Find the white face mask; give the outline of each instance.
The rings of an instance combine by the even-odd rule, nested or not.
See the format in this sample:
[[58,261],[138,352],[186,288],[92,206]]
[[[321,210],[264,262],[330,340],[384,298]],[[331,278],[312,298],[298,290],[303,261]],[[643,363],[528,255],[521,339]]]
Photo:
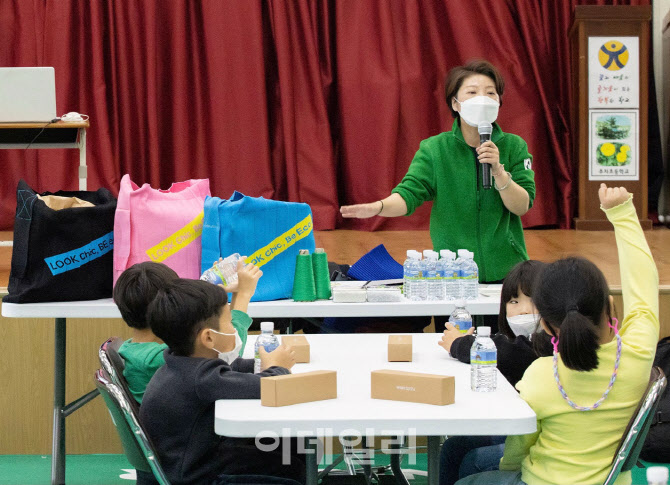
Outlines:
[[517,336],[525,336],[529,337],[537,331],[540,318],[540,314],[523,314],[511,317],[507,317],[507,321],[513,333]]
[[460,105],[459,116],[468,124],[474,127],[478,127],[480,123],[492,123],[497,119],[499,107],[499,102],[487,96],[476,96],[461,102],[456,99],[456,100]]
[[221,352],[214,348],[213,349],[219,353],[219,358],[230,365],[233,361],[239,357],[239,353],[241,349],[242,345],[242,341],[237,330],[231,334],[224,333],[210,329],[213,332],[222,335],[230,336],[235,335],[235,347],[233,350],[226,352]]

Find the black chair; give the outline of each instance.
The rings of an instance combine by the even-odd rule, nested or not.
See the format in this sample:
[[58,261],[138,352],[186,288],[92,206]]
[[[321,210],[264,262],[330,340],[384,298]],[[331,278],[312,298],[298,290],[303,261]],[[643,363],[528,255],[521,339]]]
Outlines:
[[[140,405],[132,396],[123,373],[126,364],[118,351],[124,340],[118,337],[112,337],[103,343],[99,350],[99,359],[103,368],[97,371],[95,377],[96,385],[106,404],[118,433],[126,456],[130,464],[137,470],[137,485],[170,485],[158,460],[157,454],[150,440],[139,421],[139,411]],[[239,484],[250,485],[300,485],[299,482],[290,479],[257,475],[221,475],[216,481],[217,485]]]
[[99,359],[103,369],[108,373],[113,383],[122,388],[131,401],[129,403],[133,410],[136,416],[139,416],[139,404],[135,399],[130,391],[129,387],[123,373],[125,366],[125,362],[123,358],[119,353],[119,349],[123,343],[123,339],[116,337],[111,337],[100,346],[99,353]]
[[626,429],[612,462],[612,467],[603,485],[612,485],[622,471],[631,471],[638,462],[639,455],[657,408],[659,402],[667,383],[665,375],[660,367],[652,367],[649,383],[641,400]]
[[95,375],[95,383],[109,411],[120,438],[126,456],[131,465],[137,470],[137,484],[148,485],[170,485],[161,467],[153,447],[138,419],[138,415],[135,411],[137,403],[125,389],[114,383],[108,372],[104,369],[99,369]]

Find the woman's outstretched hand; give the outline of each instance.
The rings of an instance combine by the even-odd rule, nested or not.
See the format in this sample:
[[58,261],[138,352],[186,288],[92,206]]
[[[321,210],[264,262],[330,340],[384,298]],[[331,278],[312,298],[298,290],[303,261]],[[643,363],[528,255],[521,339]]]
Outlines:
[[602,209],[609,209],[617,206],[627,201],[631,197],[625,187],[614,187],[608,188],[605,183],[601,183],[598,193]]
[[347,218],[369,218],[378,215],[382,207],[381,201],[375,201],[377,202],[363,204],[359,204],[347,206],[342,206],[340,210],[342,217]]

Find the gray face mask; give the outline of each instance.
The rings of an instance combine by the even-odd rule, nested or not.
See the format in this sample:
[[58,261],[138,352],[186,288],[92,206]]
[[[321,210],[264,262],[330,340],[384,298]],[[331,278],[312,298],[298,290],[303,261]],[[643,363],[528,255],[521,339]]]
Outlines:
[[521,335],[529,337],[537,331],[540,318],[540,314],[522,314],[512,317],[507,317],[507,321],[513,333],[517,336],[521,336]]
[[223,335],[230,336],[235,335],[235,347],[233,350],[226,352],[221,352],[214,348],[215,351],[219,352],[219,358],[225,362],[230,365],[233,361],[239,357],[239,353],[241,349],[242,345],[242,341],[237,330],[231,334],[224,333],[210,329],[212,331],[218,334]]

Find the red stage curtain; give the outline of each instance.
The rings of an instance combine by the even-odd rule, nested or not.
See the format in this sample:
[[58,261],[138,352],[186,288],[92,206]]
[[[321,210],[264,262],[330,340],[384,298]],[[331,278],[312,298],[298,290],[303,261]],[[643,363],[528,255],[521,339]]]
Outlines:
[[[310,203],[317,229],[427,229],[429,203],[410,218],[341,220],[338,206],[384,198],[402,178],[421,140],[451,128],[452,119],[443,98],[442,82],[448,69],[475,57],[487,58],[501,69],[507,83],[499,120],[504,130],[523,136],[535,158],[537,193],[534,208],[523,218],[526,226],[555,225],[568,228],[575,211],[575,163],[571,158],[568,26],[575,0],[538,1],[534,0],[396,0],[243,0],[162,1],[0,0],[0,66],[55,66],[58,112],[78,111],[91,116],[88,137],[89,188],[106,187],[116,193],[121,176],[129,172],[134,181],[166,188],[172,181],[209,177],[213,194],[226,198],[236,189],[249,195]],[[0,229],[11,229],[15,207],[15,187],[21,177],[38,190],[77,189],[77,151],[43,150],[0,150]],[[603,4],[649,4],[649,0],[587,2]]]

